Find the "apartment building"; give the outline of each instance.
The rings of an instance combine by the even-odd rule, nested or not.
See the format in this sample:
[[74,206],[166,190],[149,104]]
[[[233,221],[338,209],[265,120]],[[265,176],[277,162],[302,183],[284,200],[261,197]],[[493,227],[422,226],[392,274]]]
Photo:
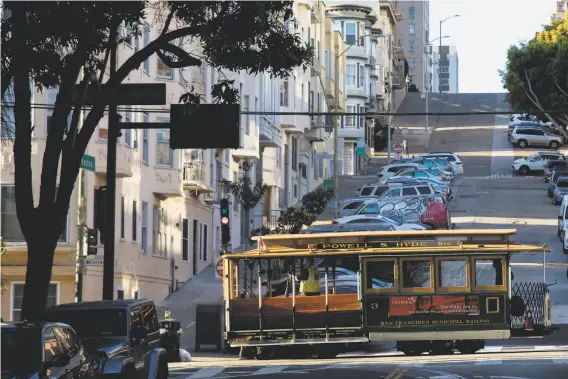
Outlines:
[[415,85],[420,92],[425,92],[431,87],[432,69],[431,57],[425,54],[425,47],[430,41],[429,25],[430,19],[429,13],[430,4],[429,0],[413,0],[409,1],[400,1],[398,4],[399,10],[404,16],[403,20],[396,25],[396,31],[398,40],[405,46],[405,53],[408,63],[408,75],[409,83]]
[[434,47],[434,51],[433,56],[437,66],[434,77],[433,86],[433,91],[441,93],[459,93],[459,60],[456,46],[443,45]]
[[551,18],[553,20],[560,20],[566,17],[566,12],[568,9],[568,0],[563,0],[561,1],[557,1],[556,4],[556,9]]

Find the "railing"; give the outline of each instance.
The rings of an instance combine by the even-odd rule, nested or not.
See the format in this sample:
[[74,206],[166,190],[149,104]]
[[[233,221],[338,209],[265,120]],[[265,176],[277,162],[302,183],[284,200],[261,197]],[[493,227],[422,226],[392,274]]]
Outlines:
[[253,229],[257,229],[263,226],[273,229],[278,227],[278,220],[282,212],[272,210],[268,214],[258,215],[254,215],[253,220]]
[[320,23],[321,21],[321,13],[319,1],[318,2],[317,0],[312,2],[311,17],[311,22],[314,23]]
[[316,76],[320,74],[321,72],[321,63],[319,59],[315,54],[312,58],[312,62],[311,69],[312,76]]
[[182,179],[184,184],[192,182],[196,182],[207,183],[207,172],[206,167],[203,161],[196,161],[192,162],[185,162],[183,169],[183,177]]

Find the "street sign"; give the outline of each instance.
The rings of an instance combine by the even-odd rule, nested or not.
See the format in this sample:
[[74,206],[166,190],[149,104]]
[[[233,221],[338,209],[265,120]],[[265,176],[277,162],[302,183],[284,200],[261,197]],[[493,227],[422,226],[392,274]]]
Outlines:
[[[141,84],[120,84],[118,87],[108,100],[109,104],[116,105],[166,105],[166,83],[143,83]],[[98,89],[94,86],[89,86],[85,98],[84,105],[93,105],[98,95]],[[80,85],[73,86],[72,101],[74,102],[80,90]]]
[[333,189],[333,180],[331,179],[325,179],[324,182],[324,189],[328,190]]
[[365,147],[357,147],[357,156],[365,156],[366,150],[365,152]]
[[329,152],[316,152],[316,157],[324,159],[332,159],[334,158],[334,154],[330,154]]
[[93,256],[95,257],[85,259],[85,265],[92,266],[103,266],[104,264],[104,257],[102,256]]
[[221,278],[222,278],[223,274],[223,259],[219,259],[216,265],[216,275]]
[[403,146],[400,144],[395,144],[393,147],[394,152],[397,154],[401,154],[403,151]]
[[85,154],[82,158],[80,166],[81,169],[84,169],[90,171],[95,172],[95,157]]

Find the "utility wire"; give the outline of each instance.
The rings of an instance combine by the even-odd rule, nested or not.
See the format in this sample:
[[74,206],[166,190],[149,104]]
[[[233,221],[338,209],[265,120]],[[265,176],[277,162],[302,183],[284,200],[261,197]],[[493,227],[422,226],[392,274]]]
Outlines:
[[[510,115],[516,113],[509,111],[479,111],[457,112],[367,112],[313,112],[308,111],[292,112],[262,111],[242,111],[241,115],[262,115],[266,116],[273,115],[278,115],[282,116],[291,115],[317,116],[321,115],[338,116],[427,116],[458,116],[481,115]],[[170,109],[164,109],[136,108],[132,107],[119,107],[118,111],[122,112],[145,113],[170,113]],[[562,109],[558,110],[551,110],[537,111],[529,112],[532,114],[543,114],[547,113],[551,114],[568,113],[568,109]],[[32,103],[31,109],[44,109],[48,110],[56,108],[54,105],[48,104]],[[2,103],[2,107],[14,107],[14,103]],[[82,110],[90,110],[92,106],[83,106]]]

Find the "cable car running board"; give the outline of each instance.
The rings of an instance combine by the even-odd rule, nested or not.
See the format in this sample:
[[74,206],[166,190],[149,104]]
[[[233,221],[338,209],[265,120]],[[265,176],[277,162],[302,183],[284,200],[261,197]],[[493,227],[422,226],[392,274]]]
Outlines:
[[240,347],[244,346],[246,347],[269,346],[280,346],[303,345],[321,344],[336,343],[340,344],[351,343],[368,343],[370,342],[369,338],[365,337],[353,337],[349,338],[329,338],[328,340],[324,339],[298,339],[292,340],[284,339],[280,340],[246,341],[236,341],[231,343],[231,347]]

